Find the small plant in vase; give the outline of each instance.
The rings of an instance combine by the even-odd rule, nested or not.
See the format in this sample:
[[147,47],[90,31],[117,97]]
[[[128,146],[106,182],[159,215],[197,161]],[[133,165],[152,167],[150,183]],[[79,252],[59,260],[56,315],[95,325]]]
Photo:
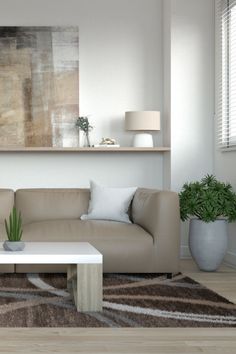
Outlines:
[[93,125],[92,127],[89,122],[88,117],[78,117],[76,121],[75,125],[79,130],[83,132],[85,137],[85,141],[84,146],[86,147],[90,147],[91,145],[90,143],[89,132],[93,129]]
[[9,220],[8,222],[5,218],[5,227],[8,238],[8,240],[4,242],[3,246],[6,251],[19,251],[23,250],[25,246],[24,242],[21,241],[23,231],[22,226],[22,220],[20,212],[18,213],[15,207],[13,207],[12,211],[9,216]]

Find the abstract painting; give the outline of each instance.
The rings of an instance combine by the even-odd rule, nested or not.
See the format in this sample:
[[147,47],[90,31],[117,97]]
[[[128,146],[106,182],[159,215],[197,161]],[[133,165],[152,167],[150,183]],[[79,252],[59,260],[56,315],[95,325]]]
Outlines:
[[78,133],[75,127],[75,121],[79,114],[79,35],[77,27],[0,27],[0,148],[41,148],[71,148],[78,147]]

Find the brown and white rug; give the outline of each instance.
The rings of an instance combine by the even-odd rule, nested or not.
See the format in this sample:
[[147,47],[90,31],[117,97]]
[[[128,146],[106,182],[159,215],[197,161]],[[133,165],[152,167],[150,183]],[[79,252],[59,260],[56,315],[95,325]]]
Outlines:
[[7,327],[236,327],[236,305],[196,282],[180,274],[169,280],[164,276],[156,274],[147,275],[141,274],[134,275],[128,274],[104,274],[104,288],[103,311],[98,313],[78,313],[66,288],[66,276],[62,274],[6,274],[0,276],[0,327]]

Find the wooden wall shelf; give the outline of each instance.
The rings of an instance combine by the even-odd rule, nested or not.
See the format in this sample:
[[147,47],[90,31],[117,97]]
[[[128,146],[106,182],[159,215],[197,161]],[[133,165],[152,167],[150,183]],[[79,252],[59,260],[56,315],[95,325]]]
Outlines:
[[126,153],[124,152],[130,153],[134,153],[138,152],[143,153],[147,152],[152,153],[158,153],[169,152],[171,148],[167,147],[143,148],[126,147],[112,148],[113,147],[105,148],[101,148],[103,147],[96,148],[90,147],[92,148],[43,148],[39,147],[31,148],[26,148],[12,147],[2,148],[1,146],[0,150],[0,154],[2,152],[67,152],[88,153],[99,153],[103,152],[108,153]]

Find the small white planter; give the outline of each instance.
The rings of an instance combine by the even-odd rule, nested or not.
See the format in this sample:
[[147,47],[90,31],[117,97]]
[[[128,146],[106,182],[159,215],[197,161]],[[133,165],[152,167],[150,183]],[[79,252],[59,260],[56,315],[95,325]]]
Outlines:
[[204,271],[214,271],[218,269],[222,262],[226,253],[228,244],[228,220],[220,219],[213,222],[207,223],[201,220],[197,219],[190,219],[189,240],[189,247],[193,258],[196,262],[199,268]]
[[11,252],[22,251],[25,247],[25,243],[21,241],[15,241],[17,242],[11,241],[6,241],[3,243],[3,247],[5,251],[13,251]]

